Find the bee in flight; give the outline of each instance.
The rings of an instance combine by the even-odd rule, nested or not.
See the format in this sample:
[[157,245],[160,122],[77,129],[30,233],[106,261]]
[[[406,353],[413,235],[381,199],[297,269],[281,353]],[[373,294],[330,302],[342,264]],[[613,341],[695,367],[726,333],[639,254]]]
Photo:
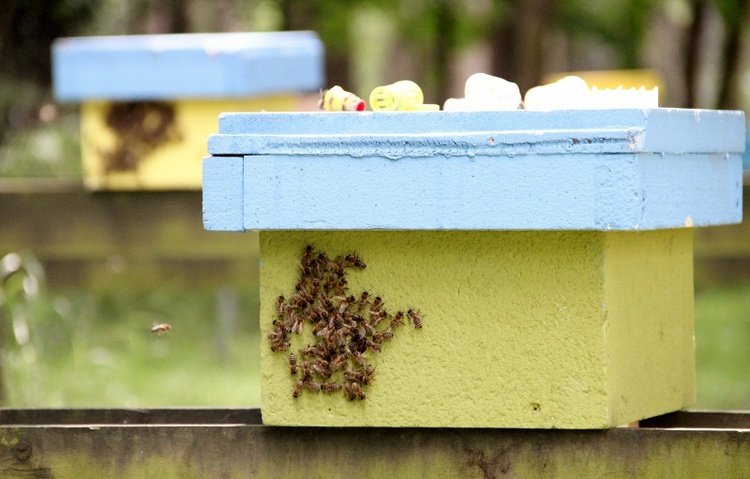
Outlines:
[[172,329],[172,327],[170,324],[166,323],[162,323],[154,326],[151,328],[151,332],[156,333],[158,337]]

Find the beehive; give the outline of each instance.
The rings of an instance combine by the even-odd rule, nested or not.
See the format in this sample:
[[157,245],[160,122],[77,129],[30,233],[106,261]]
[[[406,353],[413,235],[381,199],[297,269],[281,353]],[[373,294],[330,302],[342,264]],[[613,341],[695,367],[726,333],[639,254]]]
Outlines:
[[[648,110],[377,113],[228,114],[221,116],[219,134],[209,138],[210,157],[204,160],[204,224],[208,230],[260,230],[263,423],[277,425],[435,427],[605,428],[684,408],[693,403],[695,394],[693,319],[692,228],[740,221],[745,118],[741,112],[656,109]],[[278,316],[278,296],[292,297],[302,272],[300,261],[308,244],[330,257],[355,253],[368,267],[347,272],[347,292],[378,294],[392,313],[417,308],[423,315],[423,329],[402,327],[377,355],[371,349],[363,353],[376,372],[362,399],[305,390],[293,398],[298,375],[289,374],[288,354],[318,340],[309,323],[301,334],[289,333],[291,348],[273,352],[267,339]]]
[[286,111],[298,109],[299,95],[321,89],[323,78],[323,49],[320,40],[311,32],[271,32],[267,33],[246,33],[151,35],[75,38],[58,39],[53,45],[53,75],[55,96],[59,101],[81,102],[81,141],[85,185],[92,189],[201,189],[201,159],[205,154],[205,138],[216,130],[216,119],[222,111]]

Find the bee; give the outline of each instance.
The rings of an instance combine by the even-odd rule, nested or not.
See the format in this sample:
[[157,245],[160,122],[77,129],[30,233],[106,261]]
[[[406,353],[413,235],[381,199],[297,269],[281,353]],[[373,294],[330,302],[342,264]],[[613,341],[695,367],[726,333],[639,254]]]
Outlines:
[[162,323],[164,324],[159,324],[152,327],[151,331],[157,334],[157,336],[160,336],[173,328],[172,327],[171,325],[167,323]]
[[329,292],[327,291],[331,291],[335,289],[337,285],[337,281],[333,278],[329,276],[326,280],[323,286],[324,291]]
[[312,262],[314,249],[310,244],[305,247],[305,251],[303,255],[303,264],[309,264]]
[[364,337],[370,337],[375,334],[375,330],[373,326],[366,321],[362,321],[358,323],[358,328],[357,330],[360,335]]
[[369,317],[370,319],[370,323],[372,326],[376,326],[384,319],[388,316],[387,312],[383,310],[379,310],[381,311],[370,311]]
[[412,328],[422,328],[422,324],[423,316],[417,311],[415,311],[411,309],[409,309],[407,313],[408,318],[409,317]]
[[312,331],[315,336],[320,336],[320,331],[321,331],[325,328],[327,328],[328,322],[326,319],[321,319],[316,322],[316,323]]
[[320,278],[317,277],[313,277],[311,281],[311,293],[316,296],[320,288]]
[[366,308],[369,303],[368,298],[369,298],[369,294],[367,291],[363,291],[360,298],[358,305],[358,311],[362,311]]
[[270,342],[277,342],[286,340],[286,335],[283,330],[275,329],[277,330],[272,331],[268,333],[267,337]]
[[328,352],[332,351],[336,349],[338,345],[338,341],[337,339],[336,332],[333,332],[333,334],[329,334],[324,338],[325,342],[325,345],[328,351]]
[[373,312],[377,313],[381,308],[383,304],[382,298],[378,296],[377,296],[372,303],[370,310],[370,314],[374,313]]
[[303,290],[304,291],[298,291],[290,300],[290,304],[295,308],[299,309],[303,309],[310,304],[312,304],[314,300],[307,292]]
[[307,319],[311,322],[309,323],[315,324],[322,320],[326,319],[321,317],[319,313],[319,312],[314,309],[312,311],[308,310]]
[[310,379],[311,380],[308,380],[304,381],[304,386],[309,390],[312,392],[319,392],[321,388],[319,383],[316,382]]
[[295,354],[291,352],[288,359],[288,363],[290,368],[290,372],[293,376],[297,374],[297,359]]
[[300,334],[302,333],[303,322],[303,318],[299,315],[294,317],[294,321],[290,331]]
[[363,377],[362,373],[358,371],[354,370],[348,370],[344,372],[344,378],[349,381],[352,382],[361,382]]
[[324,327],[319,329],[315,334],[316,336],[321,337],[327,336],[330,334],[331,330],[326,322]]
[[395,329],[399,325],[403,324],[404,314],[402,311],[398,311],[391,319],[391,329]]
[[380,343],[392,339],[393,335],[393,333],[389,330],[383,330],[385,331],[377,332],[373,337],[373,341]]
[[349,305],[354,302],[355,299],[352,295],[341,300],[339,304],[339,308],[338,310],[339,314],[343,314],[348,308]]
[[345,292],[348,285],[348,283],[345,278],[341,278],[335,285],[333,289],[333,290],[335,294],[343,296]]
[[303,379],[308,379],[312,377],[312,370],[310,362],[311,361],[305,360],[300,365],[301,370],[303,375]]
[[329,269],[330,261],[326,254],[325,253],[322,253],[318,254],[317,259],[318,263],[323,266],[324,269]]
[[345,367],[348,363],[348,359],[346,353],[339,353],[332,357],[329,364],[329,368],[334,372],[339,370]]
[[328,382],[322,382],[320,385],[321,390],[326,393],[331,393],[336,392],[341,390],[343,386],[342,385],[338,383]]
[[366,339],[366,346],[377,354],[381,352],[382,348],[381,344],[368,339]]
[[356,363],[365,368],[367,364],[366,361],[359,351],[354,351],[353,353],[352,351],[352,356]]
[[358,354],[364,352],[366,349],[366,343],[364,338],[358,336],[353,338],[347,343],[347,347],[351,354]]
[[335,308],[334,304],[328,296],[324,294],[322,294],[319,299],[320,304],[327,310],[332,312]]
[[291,328],[286,325],[283,321],[276,319],[272,324],[277,332],[280,332],[284,334],[287,334],[291,332]]
[[336,345],[333,349],[335,349],[342,346],[346,346],[346,332],[342,329],[337,329],[335,333],[333,333],[333,339]]
[[340,276],[345,274],[346,263],[344,258],[340,256],[338,256],[331,265],[331,269],[334,273],[339,275]]
[[329,363],[325,360],[319,357],[315,362],[312,367],[315,372],[320,376],[326,378],[330,378],[332,375],[332,371],[330,370]]
[[323,276],[323,268],[322,270],[321,265],[320,261],[314,260],[311,266],[313,273],[312,278],[319,278]]
[[374,367],[370,365],[367,365],[362,373],[362,384],[367,385],[371,382],[372,382],[374,375]]
[[276,306],[277,311],[280,316],[284,314],[285,308],[285,297],[281,294],[277,299],[277,308]]
[[304,381],[300,379],[300,380],[296,382],[292,395],[294,398],[298,398],[301,394],[305,386],[305,382]]
[[291,298],[290,302],[291,306],[295,309],[300,310],[304,309],[308,304],[306,300],[305,300],[298,294],[297,294]]
[[331,318],[331,324],[335,330],[339,330],[343,328],[344,326],[344,318],[340,315],[336,315]]
[[315,347],[311,346],[308,345],[307,347],[299,349],[298,352],[302,357],[312,357],[316,355],[317,350]]
[[280,341],[273,343],[271,346],[271,350],[275,352],[278,351],[283,351],[288,350],[290,346],[290,342],[288,341]]
[[363,262],[362,262],[360,258],[354,254],[349,254],[345,256],[345,261],[348,266],[353,266],[359,269],[365,269],[367,265]]
[[295,286],[295,291],[299,292],[305,290],[305,289],[307,285],[307,279],[308,278],[304,277],[299,280],[298,281]]
[[346,397],[351,401],[358,399],[362,400],[366,397],[364,392],[358,382],[348,382],[343,387]]

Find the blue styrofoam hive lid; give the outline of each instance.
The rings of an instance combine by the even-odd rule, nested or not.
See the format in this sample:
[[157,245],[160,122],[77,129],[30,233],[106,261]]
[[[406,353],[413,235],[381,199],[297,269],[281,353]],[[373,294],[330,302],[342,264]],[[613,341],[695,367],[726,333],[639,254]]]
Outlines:
[[742,154],[745,148],[745,120],[743,112],[657,108],[644,110],[509,111],[501,112],[233,113],[221,116],[219,132],[208,140],[209,158],[204,160],[204,225],[214,230],[373,230],[408,229],[437,230],[643,230],[727,224],[742,221]]
[[314,91],[322,88],[324,80],[324,49],[322,43],[314,32],[290,32],[183,34],[63,38],[53,43],[53,85],[56,98],[62,101],[76,101],[96,99],[133,101],[186,98],[226,98],[249,97],[289,92]]

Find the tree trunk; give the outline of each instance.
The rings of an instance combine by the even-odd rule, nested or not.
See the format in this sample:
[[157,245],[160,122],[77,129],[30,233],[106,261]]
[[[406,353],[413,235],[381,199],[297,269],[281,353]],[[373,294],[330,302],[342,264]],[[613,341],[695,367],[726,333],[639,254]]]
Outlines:
[[151,4],[153,8],[148,22],[147,31],[152,34],[167,33],[187,33],[190,31],[189,20],[187,10],[187,0],[158,0]]
[[686,93],[686,108],[695,108],[697,104],[697,85],[696,79],[699,66],[701,41],[704,28],[706,15],[708,8],[706,0],[695,0],[692,9],[692,22],[689,27],[687,34],[687,42],[685,51],[684,74]]
[[743,30],[750,7],[750,2],[744,0],[738,2],[737,18],[725,18],[726,35],[722,55],[722,71],[720,79],[721,82],[716,107],[720,109],[737,109],[740,107],[737,89],[739,82],[739,74],[741,73],[742,53],[742,40]]
[[557,4],[557,0],[535,0],[531,2],[511,2],[508,6],[508,13],[498,20],[490,35],[492,50],[492,74],[517,83],[522,93],[541,83],[544,75],[545,55],[545,40],[550,20],[554,15]]
[[440,0],[435,7],[436,22],[434,64],[432,66],[435,81],[434,86],[436,101],[440,103],[444,102],[450,95],[450,75],[452,55],[455,49],[456,43],[456,33],[457,25],[456,14],[451,0]]
[[[282,29],[286,31],[301,30],[317,30],[328,47],[325,56],[327,82],[329,86],[338,85],[345,89],[350,88],[351,83],[349,59],[350,51],[350,42],[347,34],[341,38],[325,38],[326,31],[318,28],[323,13],[318,3],[310,0],[281,0],[278,4],[283,16]],[[340,12],[342,21],[349,22],[349,12],[353,7],[349,5],[348,10]]]

